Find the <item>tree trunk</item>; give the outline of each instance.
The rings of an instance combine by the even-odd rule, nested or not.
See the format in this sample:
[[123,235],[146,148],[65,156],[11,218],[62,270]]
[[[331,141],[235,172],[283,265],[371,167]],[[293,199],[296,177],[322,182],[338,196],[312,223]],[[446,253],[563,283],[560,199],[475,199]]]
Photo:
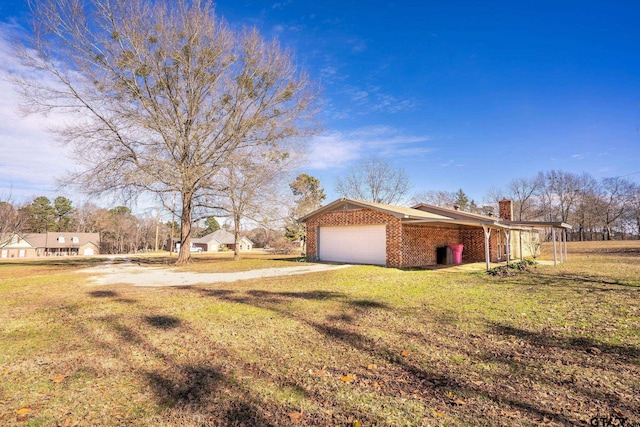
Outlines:
[[611,228],[609,224],[608,223],[605,227],[605,239],[603,239],[607,241],[611,240]]
[[240,259],[239,248],[239,244],[240,216],[238,215],[234,215],[234,243],[235,241],[234,250],[234,260],[238,260]]
[[191,254],[190,250],[191,244],[191,215],[192,213],[191,196],[187,194],[182,194],[182,201],[181,224],[180,249],[176,265],[191,263]]

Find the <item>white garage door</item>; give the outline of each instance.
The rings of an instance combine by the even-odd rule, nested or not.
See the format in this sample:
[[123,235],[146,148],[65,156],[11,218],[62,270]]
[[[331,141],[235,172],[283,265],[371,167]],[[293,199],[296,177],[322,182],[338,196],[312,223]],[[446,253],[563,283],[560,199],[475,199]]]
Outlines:
[[386,225],[363,225],[359,226],[345,226],[319,227],[319,248],[318,253],[320,260],[326,261],[382,265],[386,265]]

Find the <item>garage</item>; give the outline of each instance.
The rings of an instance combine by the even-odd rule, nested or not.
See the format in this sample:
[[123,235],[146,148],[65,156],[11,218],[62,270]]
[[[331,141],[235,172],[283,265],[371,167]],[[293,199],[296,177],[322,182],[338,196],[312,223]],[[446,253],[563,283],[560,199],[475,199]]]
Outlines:
[[323,261],[353,263],[363,264],[386,265],[386,225],[382,224],[376,225],[338,226],[325,226],[319,227],[318,252],[319,259]]

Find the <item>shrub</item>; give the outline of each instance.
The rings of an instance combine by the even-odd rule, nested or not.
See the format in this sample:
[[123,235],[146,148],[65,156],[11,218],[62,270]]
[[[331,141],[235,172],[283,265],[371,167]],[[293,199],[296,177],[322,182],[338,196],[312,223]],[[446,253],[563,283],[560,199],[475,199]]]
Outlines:
[[487,274],[498,277],[510,277],[516,275],[520,271],[528,271],[529,267],[536,264],[535,260],[527,259],[523,260],[509,263],[505,265],[496,267],[491,269],[487,271]]
[[273,242],[270,249],[272,253],[277,254],[287,255],[296,253],[300,253],[300,247],[296,243],[286,240],[282,238],[277,240],[278,241]]

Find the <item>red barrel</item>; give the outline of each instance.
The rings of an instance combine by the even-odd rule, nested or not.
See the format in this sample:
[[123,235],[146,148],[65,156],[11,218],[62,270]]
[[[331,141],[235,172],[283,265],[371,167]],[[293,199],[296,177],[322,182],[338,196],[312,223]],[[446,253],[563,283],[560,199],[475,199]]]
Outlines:
[[461,244],[452,244],[448,246],[451,248],[452,254],[453,264],[461,264],[462,262],[463,245]]

